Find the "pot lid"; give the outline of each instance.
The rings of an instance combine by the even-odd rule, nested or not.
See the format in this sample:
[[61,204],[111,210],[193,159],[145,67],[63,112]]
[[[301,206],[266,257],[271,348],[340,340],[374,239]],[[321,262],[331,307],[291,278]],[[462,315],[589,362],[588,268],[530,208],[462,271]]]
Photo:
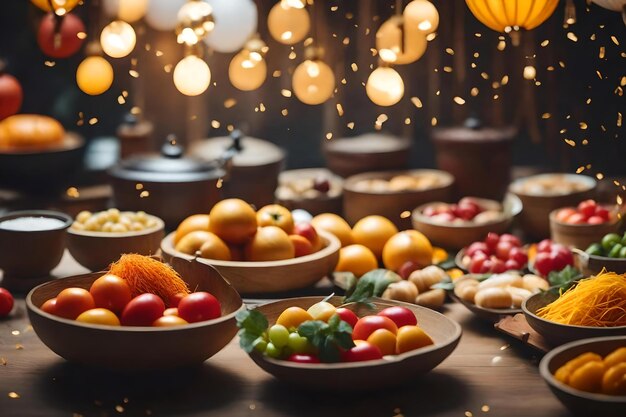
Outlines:
[[215,137],[201,141],[191,146],[190,151],[192,155],[204,160],[224,159],[225,155],[232,153],[232,162],[233,166],[245,166],[247,167],[269,165],[283,161],[285,157],[285,151],[271,142],[257,138],[245,136],[238,130],[234,130],[229,136],[223,137]]
[[433,129],[432,134],[433,139],[437,141],[471,142],[494,141],[502,141],[511,140],[517,135],[517,130],[514,126],[494,127],[484,126],[480,119],[470,117],[464,122],[463,126],[447,127],[442,127]]
[[122,161],[111,170],[110,174],[115,177],[136,181],[157,182],[180,182],[201,181],[218,178],[224,175],[224,171],[220,169],[217,161],[205,161],[183,156],[184,151],[174,135],[169,135],[167,140],[161,149],[161,154],[144,155],[130,158]]
[[368,133],[353,137],[340,138],[324,142],[326,150],[331,152],[350,153],[379,153],[399,151],[409,149],[411,144],[409,139],[395,136],[383,133]]

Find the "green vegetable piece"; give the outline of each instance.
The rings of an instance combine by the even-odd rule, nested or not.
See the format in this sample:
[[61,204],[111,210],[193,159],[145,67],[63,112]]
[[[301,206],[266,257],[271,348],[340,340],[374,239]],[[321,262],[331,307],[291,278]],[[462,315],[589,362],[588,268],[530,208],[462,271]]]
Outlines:
[[602,238],[601,244],[603,248],[607,253],[617,244],[621,244],[622,238],[621,236],[615,233],[609,233]]
[[558,295],[561,291],[565,291],[570,287],[577,281],[582,278],[582,273],[572,266],[568,264],[563,270],[559,271],[554,271],[550,272],[548,276],[548,280],[551,286],[550,291]]
[[616,243],[611,249],[608,254],[608,257],[613,258],[618,258],[620,254],[620,251],[625,247],[620,244],[622,243]]
[[602,245],[599,243],[594,243],[586,249],[586,253],[590,255],[599,256],[604,256],[604,251]]
[[238,333],[240,340],[240,347],[249,354],[255,347],[260,344],[259,337],[263,340],[267,340],[267,331],[269,324],[267,319],[263,314],[256,310],[246,310],[238,313],[236,316],[237,325],[240,329]]
[[623,235],[620,243],[624,246],[626,246],[626,233],[625,231],[624,235]]
[[367,302],[369,298],[379,296],[381,296],[389,284],[403,280],[396,272],[384,269],[375,269],[363,275],[356,283],[353,288],[350,288],[346,293],[344,303],[355,302]]
[[619,253],[619,258],[626,258],[626,246],[622,245],[623,246]]

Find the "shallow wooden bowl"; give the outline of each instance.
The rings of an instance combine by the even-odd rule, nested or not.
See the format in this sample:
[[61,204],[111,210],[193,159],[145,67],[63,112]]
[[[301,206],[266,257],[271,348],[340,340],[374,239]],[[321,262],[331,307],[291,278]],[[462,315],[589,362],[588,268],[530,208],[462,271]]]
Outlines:
[[575,415],[612,417],[623,416],[626,412],[626,396],[616,396],[580,391],[558,381],[554,377],[554,373],[563,365],[570,360],[586,352],[593,352],[605,356],[620,347],[626,347],[626,335],[620,336],[592,338],[572,342],[554,349],[544,356],[539,365],[540,373],[555,396]]
[[[589,198],[593,198],[595,193],[596,182],[593,178],[582,175],[555,173],[548,173],[522,178],[511,183],[509,190],[520,198],[524,206],[524,210],[521,214],[519,219],[523,230],[526,234],[538,239],[546,238],[550,236],[550,225],[549,216],[552,211],[561,207],[576,205],[581,201]],[[580,184],[582,189],[578,191],[560,195],[543,195],[529,194],[525,189],[526,182],[541,179],[549,179],[557,176],[562,177],[566,180]]]
[[[433,369],[452,353],[460,339],[462,331],[459,324],[443,315],[427,308],[411,304],[377,298],[373,300],[375,307],[373,311],[361,304],[351,303],[345,306],[356,312],[359,317],[375,313],[387,307],[398,305],[408,308],[415,313],[420,327],[431,336],[435,344],[424,348],[398,355],[388,356],[380,360],[351,363],[317,364],[302,364],[269,358],[257,352],[252,352],[251,357],[257,365],[277,378],[294,385],[316,389],[345,391],[352,390],[380,389],[405,382]],[[257,310],[266,315],[271,325],[275,323],[281,312],[291,306],[298,306],[306,309],[317,302],[321,301],[322,297],[303,297],[282,300],[259,306]],[[337,306],[341,304],[343,298],[335,296],[328,301]]]
[[588,248],[593,243],[601,241],[604,235],[619,231],[621,226],[621,221],[617,219],[610,222],[599,224],[570,224],[562,223],[556,220],[556,216],[560,208],[552,211],[549,215],[550,229],[551,239],[555,242],[568,246],[584,250]]
[[[450,298],[464,306],[479,318],[486,321],[495,323],[499,321],[503,316],[514,315],[522,312],[523,311],[519,308],[498,309],[481,307],[460,298],[452,291],[447,291]],[[473,274],[469,274],[456,280],[456,284],[462,280],[471,278]]]
[[[411,218],[412,222],[414,228],[427,236],[434,245],[452,249],[459,249],[477,241],[482,241],[489,232],[492,232],[500,234],[506,232],[510,227],[515,217],[522,212],[523,207],[520,199],[516,196],[510,193],[505,196],[503,206],[504,216],[500,219],[485,224],[467,225],[445,224],[432,221],[430,217],[423,215],[424,208],[435,203],[428,203],[420,206],[413,210]],[[493,200],[489,200],[477,198],[476,200],[484,207],[490,207],[498,203]]]
[[[372,172],[359,174],[347,178],[344,184],[344,218],[352,225],[364,217],[371,215],[380,215],[389,219],[401,230],[412,228],[410,214],[418,205],[434,201],[449,201],[452,197],[454,178],[449,173],[442,171],[421,169],[423,170]],[[434,188],[421,190],[387,191],[376,192],[360,190],[357,185],[360,181],[376,179],[389,180],[398,175],[419,175],[422,174],[436,174],[441,180],[440,185]]]
[[144,327],[92,325],[62,318],[44,312],[40,308],[45,301],[56,296],[62,290],[69,287],[78,287],[87,289],[102,273],[92,273],[54,280],[34,288],[26,297],[28,315],[34,330],[43,343],[60,356],[70,361],[102,368],[128,371],[169,369],[200,364],[223,348],[236,334],[235,314],[244,308],[241,298],[235,289],[214,270],[198,263],[176,258],[171,263],[192,290],[211,292],[221,303],[222,317],[212,320],[173,327]]
[[[300,197],[288,198],[281,197],[278,193],[275,193],[277,203],[291,210],[298,209],[302,209],[307,211],[313,215],[324,213],[330,213],[341,214],[343,207],[343,191],[332,194],[322,194],[313,198]],[[329,182],[340,189],[343,185],[343,179],[324,168],[310,168],[306,169],[300,169],[284,171],[279,174],[279,185],[288,183],[291,181],[304,179],[305,180],[311,179],[313,180],[318,177],[328,178]]]
[[545,338],[547,342],[554,346],[578,340],[595,337],[626,335],[626,326],[606,327],[598,327],[569,325],[557,323],[547,320],[536,315],[537,310],[545,306],[558,298],[558,296],[549,292],[534,294],[522,303],[522,309],[528,323],[534,330]]
[[[338,261],[339,256],[340,242],[335,236],[327,232],[321,230],[317,232],[323,241],[323,248],[315,253],[297,258],[275,261],[225,261],[202,258],[197,258],[200,264],[215,267],[240,293],[251,294],[273,293],[287,291],[309,287],[333,271]],[[169,233],[160,244],[164,258],[169,261],[173,257],[179,257],[190,260],[196,257],[174,250],[173,241],[174,233]]]
[[67,247],[71,255],[79,264],[92,271],[100,271],[105,269],[113,262],[119,259],[122,254],[129,253],[135,253],[148,256],[156,254],[164,235],[164,222],[158,217],[147,215],[156,221],[156,226],[140,231],[134,231],[118,233],[106,232],[81,231],[68,229]]

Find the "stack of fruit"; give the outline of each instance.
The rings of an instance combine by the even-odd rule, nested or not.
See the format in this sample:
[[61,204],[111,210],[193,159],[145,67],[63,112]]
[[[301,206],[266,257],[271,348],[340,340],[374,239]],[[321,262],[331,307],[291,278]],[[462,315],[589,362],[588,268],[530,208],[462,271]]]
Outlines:
[[574,267],[574,259],[572,251],[565,246],[551,241],[550,239],[544,239],[536,245],[536,254],[532,261],[532,269],[539,273],[546,278],[551,271],[560,271],[569,265]]
[[611,213],[607,208],[600,205],[595,201],[591,199],[579,203],[577,207],[567,207],[558,210],[555,216],[556,221],[560,223],[571,224],[587,224],[591,225],[607,223],[613,220]]
[[521,241],[516,236],[509,234],[505,234],[499,235],[495,233],[489,233],[482,242],[474,242],[466,248],[462,250],[463,255],[461,261],[462,267],[468,270],[472,273],[501,273],[510,270],[522,270],[528,262],[528,257],[526,251],[522,248]]
[[487,207],[482,204],[480,200],[472,197],[463,197],[457,204],[435,203],[427,206],[423,209],[422,214],[429,217],[435,223],[459,225],[470,225],[474,224],[478,225],[487,223],[502,219],[504,215],[501,205],[495,202],[493,207]]
[[601,240],[601,242],[594,243],[587,248],[586,251],[590,255],[614,258],[626,258],[626,232],[621,236],[615,233],[610,233],[604,236]]

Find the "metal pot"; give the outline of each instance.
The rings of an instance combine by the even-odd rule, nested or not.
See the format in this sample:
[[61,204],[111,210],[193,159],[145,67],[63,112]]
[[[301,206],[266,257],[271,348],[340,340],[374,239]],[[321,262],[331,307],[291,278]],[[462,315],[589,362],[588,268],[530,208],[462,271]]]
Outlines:
[[227,173],[222,168],[228,159],[205,161],[183,156],[183,149],[171,134],[161,150],[161,155],[140,156],[124,160],[109,170],[113,188],[115,206],[122,210],[141,210],[159,217],[164,220],[167,229],[173,229],[184,219],[192,214],[207,213],[214,204],[221,199],[221,192],[217,182]]

